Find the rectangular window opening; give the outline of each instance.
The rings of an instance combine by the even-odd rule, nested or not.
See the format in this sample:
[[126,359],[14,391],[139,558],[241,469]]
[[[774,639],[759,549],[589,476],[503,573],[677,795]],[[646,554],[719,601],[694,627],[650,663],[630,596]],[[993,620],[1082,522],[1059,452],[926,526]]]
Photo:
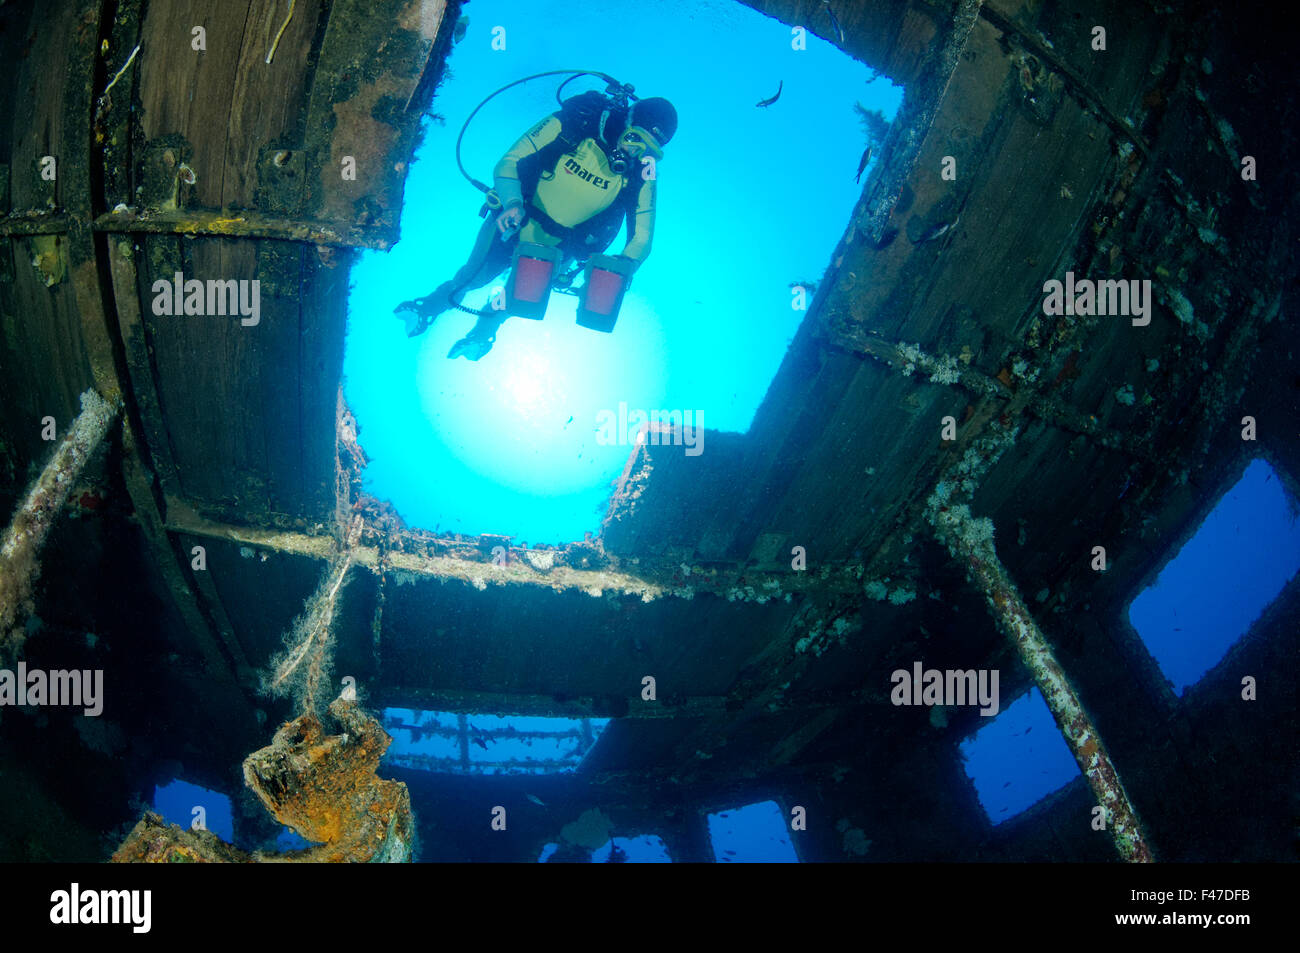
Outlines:
[[1300,511],[1275,469],[1261,457],[1249,462],[1240,478],[1225,491],[1197,529],[1159,573],[1154,582],[1134,598],[1129,609],[1129,620],[1179,697],[1222,660],[1300,569]]
[[562,718],[541,716],[472,714],[392,708],[383,711],[383,727],[394,739],[383,759],[388,766],[439,773],[474,775],[541,775],[573,772],[580,765],[610,721],[606,718]]
[[1080,776],[1077,762],[1058,729],[1051,713],[1037,688],[1032,688],[958,746],[965,770],[975,787],[978,799],[991,823],[996,826],[1019,814]]
[[715,858],[718,863],[798,863],[799,859],[791,840],[785,816],[776,801],[769,800],[709,814],[707,818],[708,829]]
[[[639,834],[641,835],[613,837],[590,854],[591,863],[672,863],[665,843],[659,836],[652,834]],[[560,850],[559,843],[548,843],[544,847],[538,859],[540,863],[548,862]]]

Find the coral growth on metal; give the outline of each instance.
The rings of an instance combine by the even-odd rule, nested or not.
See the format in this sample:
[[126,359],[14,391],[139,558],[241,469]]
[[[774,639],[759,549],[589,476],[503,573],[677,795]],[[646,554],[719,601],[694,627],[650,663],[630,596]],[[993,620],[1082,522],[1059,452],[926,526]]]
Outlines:
[[965,564],[977,588],[984,594],[996,623],[1014,644],[1023,662],[1031,673],[1105,815],[1118,853],[1126,862],[1151,862],[1153,857],[1141,825],[1116,770],[1078,696],[1055,657],[1052,650],[995,552],[991,521],[972,518],[967,505],[933,509],[931,519],[937,535],[956,559]]
[[270,745],[252,754],[244,762],[244,779],[270,813],[279,821],[319,845],[294,855],[292,859],[319,862],[401,862],[411,859],[414,825],[408,790],[404,783],[377,778],[375,771],[392,738],[354,701],[338,698],[330,706],[330,713],[344,730],[342,734],[326,736],[319,720],[310,712],[280,727]]
[[341,734],[327,735],[318,717],[309,713],[281,726],[270,745],[253,753],[244,762],[244,780],[275,819],[287,825],[315,846],[287,854],[257,852],[249,855],[207,831],[193,831],[166,824],[157,814],[147,812],[114,854],[113,862],[196,862],[217,863],[274,862],[406,862],[413,854],[414,821],[405,783],[377,778],[375,771],[391,739],[378,722],[351,700],[339,697],[328,710],[343,730]]
[[11,524],[0,540],[0,658],[16,657],[25,639],[24,623],[32,608],[32,586],[38,570],[38,556],[51,527],[62,510],[87,461],[102,442],[118,413],[118,408],[102,398],[95,390],[89,389],[80,396],[82,409],[39,476],[29,489]]

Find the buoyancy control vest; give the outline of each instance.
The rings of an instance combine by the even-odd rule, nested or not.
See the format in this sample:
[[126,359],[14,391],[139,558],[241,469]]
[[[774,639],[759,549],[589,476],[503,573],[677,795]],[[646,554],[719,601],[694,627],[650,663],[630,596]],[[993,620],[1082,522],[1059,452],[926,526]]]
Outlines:
[[588,220],[572,227],[561,225],[539,208],[535,200],[538,185],[543,176],[553,176],[563,156],[572,156],[586,139],[591,138],[607,155],[612,151],[626,124],[628,110],[619,108],[599,91],[590,91],[565,99],[556,115],[562,125],[559,135],[536,152],[519,160],[517,170],[528,214],[547,232],[561,239],[564,249],[580,261],[605,250],[617,235],[620,223],[625,221],[628,241],[634,234],[638,195],[641,182],[638,176],[624,177],[621,191],[611,204]]

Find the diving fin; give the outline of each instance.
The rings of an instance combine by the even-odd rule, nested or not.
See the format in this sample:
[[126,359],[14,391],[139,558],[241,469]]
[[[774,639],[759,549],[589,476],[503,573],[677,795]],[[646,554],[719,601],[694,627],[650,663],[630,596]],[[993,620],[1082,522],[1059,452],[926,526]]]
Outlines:
[[427,312],[427,304],[430,298],[426,297],[405,301],[394,308],[394,315],[404,322],[406,337],[412,338],[422,334],[432,322],[432,318]]
[[472,361],[477,361],[489,352],[494,345],[497,331],[505,320],[504,317],[482,315],[465,336],[455,343],[448,353],[448,358],[465,357]]
[[495,341],[495,334],[484,334],[471,332],[454,344],[448,353],[448,359],[464,357],[472,361],[477,361],[487,354],[493,346]]
[[458,289],[453,281],[446,281],[430,294],[426,296],[405,301],[394,308],[394,314],[404,321],[406,335],[412,338],[424,333],[432,323],[435,318],[448,308],[454,306],[451,295]]
[[428,316],[417,313],[413,311],[407,311],[403,314],[397,315],[403,319],[405,326],[405,333],[408,338],[414,338],[425,332],[431,324],[431,320]]

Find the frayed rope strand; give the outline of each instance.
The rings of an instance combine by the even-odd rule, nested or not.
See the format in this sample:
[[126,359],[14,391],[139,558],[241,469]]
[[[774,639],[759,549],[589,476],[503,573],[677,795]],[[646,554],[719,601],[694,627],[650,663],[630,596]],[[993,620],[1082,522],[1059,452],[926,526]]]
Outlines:
[[16,512],[0,546],[0,656],[18,652],[27,636],[20,618],[33,611],[32,588],[39,572],[37,559],[50,529],[62,510],[87,461],[104,439],[119,410],[90,388],[80,396],[81,410]]
[[273,662],[273,675],[263,681],[266,693],[277,696],[288,694],[291,686],[296,686],[295,696],[300,710],[316,711],[320,687],[328,667],[337,599],[353,560],[362,525],[361,517],[357,517],[347,533],[341,550],[315,592],[307,601],[304,611],[295,621],[286,635],[284,653]]

